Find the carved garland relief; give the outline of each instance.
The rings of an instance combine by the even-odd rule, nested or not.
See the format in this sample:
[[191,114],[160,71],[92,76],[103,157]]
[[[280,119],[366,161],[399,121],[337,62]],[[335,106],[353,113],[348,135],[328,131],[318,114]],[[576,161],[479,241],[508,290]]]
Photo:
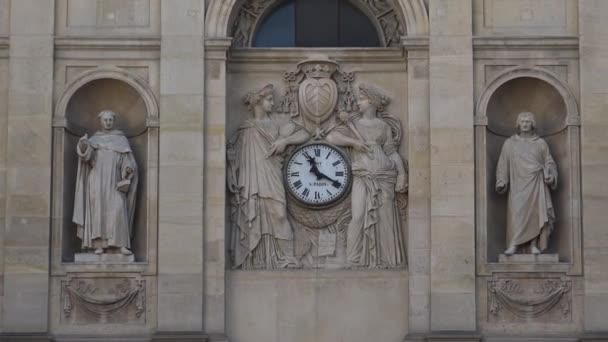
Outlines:
[[[251,46],[254,31],[268,8],[280,0],[247,0],[240,9],[234,22],[232,31],[233,43],[233,47],[246,47]],[[405,26],[400,19],[394,6],[390,0],[358,0],[362,6],[365,6],[378,22],[384,39],[384,46],[389,47],[398,45],[402,36],[405,35]]]
[[275,110],[274,87],[271,83],[247,94],[243,99],[253,117],[244,121],[228,141],[228,187],[231,194],[231,233],[230,252],[234,268],[251,269],[311,268],[397,268],[406,266],[405,248],[401,225],[402,212],[405,208],[407,185],[406,165],[398,152],[402,135],[400,120],[383,111],[390,99],[377,87],[363,83],[358,84],[355,98],[354,74],[342,70],[338,64],[324,56],[315,56],[297,64],[297,69],[284,73],[285,91]]
[[552,322],[566,322],[571,320],[572,306],[572,297],[571,293],[572,287],[571,281],[557,278],[540,279],[528,278],[520,279],[496,279],[488,281],[488,320],[494,322],[510,322],[527,321],[531,319],[540,320],[546,319]]

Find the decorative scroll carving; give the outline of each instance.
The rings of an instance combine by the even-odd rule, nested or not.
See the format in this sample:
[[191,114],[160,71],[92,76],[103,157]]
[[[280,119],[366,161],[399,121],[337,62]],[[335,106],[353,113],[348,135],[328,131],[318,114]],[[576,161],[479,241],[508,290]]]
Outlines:
[[109,317],[126,310],[130,305],[134,305],[136,318],[141,318],[145,311],[145,280],[128,279],[126,278],[114,283],[112,287],[105,287],[95,283],[95,279],[73,279],[62,282],[63,294],[63,313],[65,318],[70,318],[75,307],[99,320],[104,321]]
[[497,320],[506,318],[505,310],[519,319],[527,319],[538,318],[545,315],[551,315],[551,313],[557,313],[557,318],[553,315],[553,320],[560,320],[569,319],[571,315],[571,282],[567,280],[551,278],[549,279],[496,279],[488,282],[488,303],[489,319]]
[[[233,24],[232,33],[234,47],[246,47],[251,46],[254,31],[270,7],[274,6],[282,0],[246,0],[240,9]],[[361,2],[361,5],[368,9],[369,13],[372,13],[375,20],[379,23],[378,27],[381,28],[382,32],[384,46],[399,46],[401,37],[405,35],[405,25],[400,18],[395,4],[388,0],[352,0]]]

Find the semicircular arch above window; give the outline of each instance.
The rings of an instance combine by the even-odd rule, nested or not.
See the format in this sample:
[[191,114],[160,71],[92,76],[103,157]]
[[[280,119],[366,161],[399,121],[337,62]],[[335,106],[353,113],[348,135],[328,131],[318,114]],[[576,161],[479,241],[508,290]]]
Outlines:
[[233,47],[382,47],[398,45],[402,36],[405,35],[405,25],[395,9],[394,0],[246,0],[233,19]]

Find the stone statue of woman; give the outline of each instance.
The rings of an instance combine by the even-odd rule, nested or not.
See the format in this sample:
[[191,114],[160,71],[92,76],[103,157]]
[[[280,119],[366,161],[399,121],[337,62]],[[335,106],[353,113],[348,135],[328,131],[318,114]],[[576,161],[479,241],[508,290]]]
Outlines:
[[352,195],[352,219],[347,230],[347,261],[351,267],[387,268],[403,267],[407,263],[397,204],[395,198],[396,192],[405,192],[407,188],[406,171],[403,160],[398,153],[401,134],[400,121],[382,111],[390,100],[376,87],[362,83],[359,87],[359,95],[358,99],[359,113],[345,119],[346,124],[333,130],[327,137],[327,141],[336,145],[352,148],[351,153],[353,176]]
[[293,240],[293,231],[287,216],[286,198],[281,169],[283,159],[282,154],[288,145],[303,143],[309,139],[309,133],[292,122],[282,123],[272,116],[274,104],[273,86],[270,84],[261,89],[251,92],[243,100],[253,114],[253,118],[244,121],[228,143],[228,187],[233,196],[231,252],[234,268],[251,269],[273,269],[296,266],[296,259],[284,252],[280,244]]
[[127,138],[121,131],[113,129],[116,114],[108,110],[104,110],[98,114],[102,128],[89,138],[86,134],[78,142],[76,149],[79,158],[77,176],[73,218],[73,222],[77,225],[77,235],[82,241],[82,249],[87,250],[94,250],[94,254],[102,254],[108,249],[113,249],[125,255],[131,255],[131,239],[138,179],[137,170],[137,165]]
[[548,240],[553,228],[555,220],[555,213],[551,198],[550,189],[556,189],[558,177],[556,164],[550,153],[547,143],[535,133],[536,124],[533,113],[523,112],[518,115],[517,120],[518,133],[507,139],[502,148],[496,172],[496,191],[501,194],[509,191],[507,214],[507,249],[503,254],[512,255],[521,247],[529,247],[529,251],[533,254],[539,254],[547,248]]

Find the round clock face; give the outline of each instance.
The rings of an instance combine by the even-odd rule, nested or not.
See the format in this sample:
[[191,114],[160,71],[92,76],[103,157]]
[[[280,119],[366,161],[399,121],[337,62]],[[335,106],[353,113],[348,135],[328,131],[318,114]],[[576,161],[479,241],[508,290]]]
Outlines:
[[351,181],[351,167],[344,153],[337,148],[325,143],[314,143],[300,146],[292,153],[288,159],[284,170],[284,174],[287,190],[294,198],[307,205],[319,207],[326,206],[334,203],[343,198],[349,190]]

